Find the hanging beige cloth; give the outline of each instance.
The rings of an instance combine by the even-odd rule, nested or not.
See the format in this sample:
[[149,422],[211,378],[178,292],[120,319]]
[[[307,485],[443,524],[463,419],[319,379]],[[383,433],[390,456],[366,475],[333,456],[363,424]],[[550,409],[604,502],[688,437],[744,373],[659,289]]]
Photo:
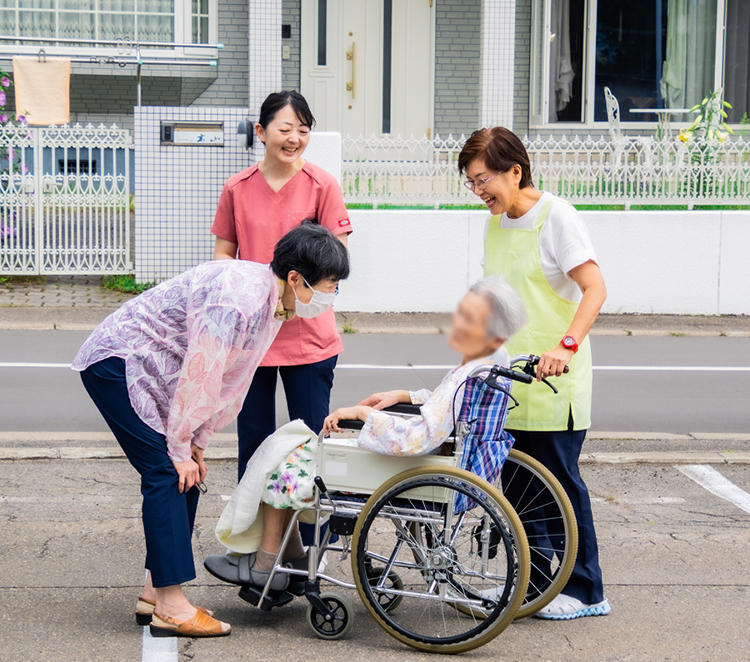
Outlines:
[[25,57],[13,56],[13,72],[16,102],[16,114],[25,115],[29,124],[45,126],[52,124],[64,124],[69,123],[70,59],[53,57],[43,61],[36,57]]

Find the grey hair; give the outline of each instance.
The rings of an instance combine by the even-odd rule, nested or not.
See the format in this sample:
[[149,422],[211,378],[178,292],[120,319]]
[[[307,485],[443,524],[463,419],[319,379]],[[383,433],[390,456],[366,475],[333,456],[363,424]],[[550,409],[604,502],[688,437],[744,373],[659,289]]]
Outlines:
[[500,338],[505,341],[509,339],[524,326],[527,320],[527,316],[524,304],[517,292],[512,288],[502,276],[491,276],[479,281],[470,287],[470,291],[482,296],[489,303],[491,311],[488,326],[488,336]]

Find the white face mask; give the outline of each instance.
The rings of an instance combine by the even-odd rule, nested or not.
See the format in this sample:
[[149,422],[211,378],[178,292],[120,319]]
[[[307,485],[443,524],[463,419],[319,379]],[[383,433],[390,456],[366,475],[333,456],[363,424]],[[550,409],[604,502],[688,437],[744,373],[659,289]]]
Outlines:
[[295,306],[295,315],[304,319],[311,319],[327,311],[334,303],[336,292],[327,293],[316,290],[315,291],[303,277],[305,284],[314,292],[310,302],[306,303],[301,302],[298,298],[295,290],[293,290],[296,301]]

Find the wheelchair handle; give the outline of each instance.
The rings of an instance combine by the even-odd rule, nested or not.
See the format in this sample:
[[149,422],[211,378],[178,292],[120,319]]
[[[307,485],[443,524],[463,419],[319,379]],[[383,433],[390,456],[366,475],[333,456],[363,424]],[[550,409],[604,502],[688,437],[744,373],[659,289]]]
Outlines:
[[[511,358],[511,368],[506,368],[498,365],[492,366],[489,370],[489,374],[484,379],[485,383],[494,388],[501,388],[497,382],[498,377],[504,377],[511,380],[527,384],[531,384],[536,380],[537,376],[536,368],[539,362],[539,357],[534,355],[519,355]],[[558,389],[544,377],[540,380],[551,389],[557,395]],[[474,371],[471,376],[475,376],[488,371],[487,366],[482,366]],[[569,373],[569,366],[565,366],[563,373]]]

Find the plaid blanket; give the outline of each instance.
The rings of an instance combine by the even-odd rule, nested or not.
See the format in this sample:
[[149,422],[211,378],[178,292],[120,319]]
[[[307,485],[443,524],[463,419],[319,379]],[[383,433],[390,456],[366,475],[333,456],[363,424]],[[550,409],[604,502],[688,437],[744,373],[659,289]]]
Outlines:
[[[507,394],[487,385],[479,378],[472,378],[466,385],[458,420],[469,424],[470,428],[464,439],[459,467],[472,473],[495,485],[514,441],[512,436],[504,430],[508,410],[509,398]],[[460,495],[455,506],[455,512],[462,512],[472,507],[472,502],[466,495]],[[511,380],[497,380],[510,392]]]

